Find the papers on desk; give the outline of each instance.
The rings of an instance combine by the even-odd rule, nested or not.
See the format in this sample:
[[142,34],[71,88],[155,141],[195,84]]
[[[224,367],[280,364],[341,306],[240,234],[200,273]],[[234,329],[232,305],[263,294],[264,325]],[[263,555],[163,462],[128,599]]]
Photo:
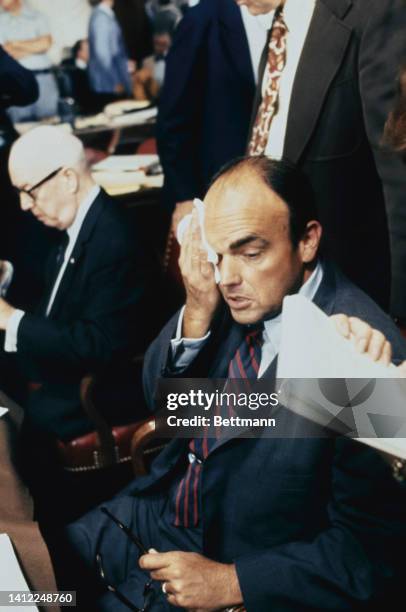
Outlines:
[[143,188],[160,188],[163,184],[163,175],[147,176],[144,170],[151,165],[158,162],[159,160],[158,155],[142,155],[118,156],[113,155],[92,166],[92,175],[96,183],[103,187],[110,195],[119,195],[127,193],[133,193]]
[[145,168],[159,161],[158,155],[149,154],[151,155],[112,155],[92,166],[92,171],[132,172]]
[[121,114],[115,114],[110,116],[104,112],[88,117],[77,117],[75,120],[75,130],[83,130],[97,127],[102,128],[111,129],[141,125],[150,121],[157,117],[157,107],[150,107],[143,110],[135,110],[131,112],[124,112]]
[[109,117],[114,117],[122,115],[125,113],[141,110],[151,106],[150,101],[146,100],[135,100],[130,99],[126,100],[121,100],[107,104],[104,108],[104,113]]
[[0,418],[4,416],[8,411],[8,409],[4,407],[0,407]]
[[386,366],[375,363],[368,357],[357,352],[352,342],[339,334],[333,322],[314,304],[302,296],[296,295],[284,298],[282,316],[282,333],[277,372],[280,403],[299,415],[343,435],[347,435],[372,447],[396,456],[406,459],[406,379],[400,377],[394,365]]
[[158,113],[157,107],[152,107],[144,110],[131,112],[126,113],[122,115],[116,116],[110,119],[111,125],[115,127],[121,127],[141,125],[155,119]]
[[[25,591],[29,592],[29,588],[22,572],[10,539],[7,534],[0,534],[0,591]],[[1,606],[1,610],[9,610],[15,612],[38,612],[38,608],[33,605],[18,606],[14,605],[13,606],[7,607]]]

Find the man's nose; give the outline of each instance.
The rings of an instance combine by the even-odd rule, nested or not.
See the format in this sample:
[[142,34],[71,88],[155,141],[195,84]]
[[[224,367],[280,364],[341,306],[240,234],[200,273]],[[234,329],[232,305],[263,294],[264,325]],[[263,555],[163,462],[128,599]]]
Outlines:
[[221,260],[218,265],[220,273],[222,286],[239,285],[241,282],[240,266],[237,258],[230,256],[225,255]]
[[20,194],[20,206],[23,211],[28,211],[32,209],[33,205],[33,201],[31,197],[23,192],[21,193]]

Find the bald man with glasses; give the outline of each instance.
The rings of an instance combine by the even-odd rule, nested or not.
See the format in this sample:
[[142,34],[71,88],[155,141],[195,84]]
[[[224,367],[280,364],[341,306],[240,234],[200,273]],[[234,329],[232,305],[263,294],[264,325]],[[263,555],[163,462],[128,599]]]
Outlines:
[[[51,254],[45,271],[45,290],[36,312],[26,312],[0,298],[0,329],[5,331],[4,351],[20,365],[28,381],[36,384],[25,405],[24,446],[25,464],[49,486],[46,474],[55,467],[48,453],[56,438],[67,442],[95,429],[82,409],[79,394],[80,381],[89,372],[110,383],[114,397],[115,374],[129,358],[143,350],[143,339],[138,322],[143,316],[146,290],[145,275],[150,267],[144,259],[145,254],[124,212],[94,182],[87,164],[81,142],[75,137],[51,126],[42,126],[27,133],[14,143],[9,157],[9,170],[12,183],[19,195],[22,210],[30,213],[43,224],[58,231],[59,243]],[[119,405],[111,401],[103,415],[109,424],[123,424],[136,420],[136,414],[121,414]],[[44,461],[38,466],[39,451],[44,451]]]

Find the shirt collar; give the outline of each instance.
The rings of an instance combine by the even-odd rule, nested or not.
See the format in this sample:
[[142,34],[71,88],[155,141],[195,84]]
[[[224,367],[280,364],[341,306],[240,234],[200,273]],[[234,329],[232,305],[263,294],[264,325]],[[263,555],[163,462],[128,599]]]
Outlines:
[[[313,302],[313,300],[322,281],[323,277],[323,267],[320,261],[308,279],[301,287],[298,293]],[[264,336],[266,336],[265,340],[273,338],[276,330],[280,327],[282,319],[282,314],[280,313],[279,315],[264,322]]]
[[[286,0],[283,11],[285,22],[289,32],[293,31],[303,23],[303,18],[308,15],[313,13],[316,4],[316,0]],[[272,26],[275,13],[275,9],[264,15],[258,15],[257,19],[264,29],[269,30]]]
[[103,3],[100,3],[97,8],[102,11],[106,13],[109,17],[114,17],[114,13],[111,7]]
[[99,194],[100,192],[100,188],[98,185],[94,185],[90,190],[84,199],[79,206],[76,216],[73,222],[70,227],[66,230],[68,235],[70,244],[74,244],[78,236],[84,220],[91,206]]

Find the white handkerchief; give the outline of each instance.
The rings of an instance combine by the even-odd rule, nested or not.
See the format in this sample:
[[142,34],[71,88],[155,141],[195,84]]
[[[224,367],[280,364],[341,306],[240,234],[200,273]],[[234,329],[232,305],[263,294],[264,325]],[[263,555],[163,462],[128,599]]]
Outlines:
[[[215,251],[208,243],[205,235],[204,226],[205,204],[199,199],[195,197],[193,203],[198,213],[199,225],[200,225],[203,245],[207,252],[207,261],[213,264],[215,271],[215,280],[217,284],[221,282],[220,272],[217,266],[218,262],[218,257]],[[184,216],[178,225],[177,230],[177,239],[179,244],[182,245],[184,235],[191,222],[192,214],[189,214]]]

